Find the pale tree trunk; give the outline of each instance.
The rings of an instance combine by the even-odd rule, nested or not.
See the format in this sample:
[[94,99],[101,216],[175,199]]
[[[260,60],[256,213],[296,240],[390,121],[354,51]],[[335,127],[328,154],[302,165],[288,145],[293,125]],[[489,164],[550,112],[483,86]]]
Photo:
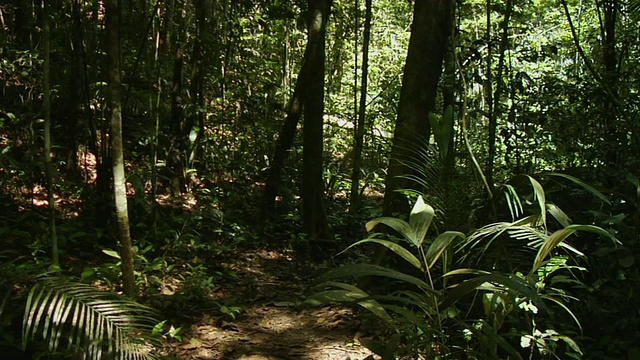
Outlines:
[[43,19],[44,64],[43,65],[43,89],[44,131],[44,148],[45,172],[47,187],[49,214],[49,225],[52,259],[54,265],[59,265],[59,253],[56,228],[56,216],[54,186],[54,171],[51,156],[51,102],[50,79],[50,47],[51,43],[50,38],[49,13],[49,0],[44,0],[42,5],[43,9],[42,15]]
[[369,47],[371,31],[372,11],[372,0],[366,0],[366,9],[364,29],[362,71],[361,87],[355,135],[355,143],[353,157],[352,182],[350,192],[350,205],[349,212],[354,215],[358,213],[360,200],[360,176],[362,160],[363,140],[365,131],[366,105],[366,99],[368,84],[368,71]]
[[125,294],[133,299],[137,297],[134,274],[132,244],[130,233],[126,189],[123,152],[122,122],[121,86],[120,63],[119,17],[118,0],[105,0],[106,15],[107,51],[108,85],[108,94],[109,114],[111,126],[111,141],[114,193],[119,239],[119,246],[123,275],[123,289]]
[[303,217],[304,229],[309,235],[311,241],[332,239],[329,227],[324,202],[323,161],[323,131],[324,97],[325,51],[325,41],[326,27],[331,5],[331,0],[308,0],[310,15],[308,30],[308,65],[311,70],[306,78],[307,82],[307,89],[304,97],[303,152],[303,183],[302,187],[303,207]]

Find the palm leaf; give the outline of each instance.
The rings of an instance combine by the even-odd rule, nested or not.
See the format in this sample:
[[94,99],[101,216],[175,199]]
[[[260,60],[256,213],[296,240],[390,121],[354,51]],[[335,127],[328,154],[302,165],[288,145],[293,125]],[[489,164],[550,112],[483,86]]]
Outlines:
[[596,189],[588,184],[575,177],[566,174],[558,173],[548,173],[547,175],[559,177],[569,180],[590,192],[604,202],[611,205],[610,201],[606,196]]
[[534,192],[533,191],[534,197],[534,201],[537,200],[540,212],[540,219],[543,227],[546,229],[546,196],[543,188],[541,184],[536,180],[532,176],[526,175],[530,182],[533,188]]
[[504,194],[507,201],[507,204],[509,208],[512,220],[513,221],[519,217],[523,214],[523,209],[522,204],[518,195],[515,189],[512,185],[505,185],[505,190]]
[[430,205],[426,204],[421,196],[419,196],[410,214],[409,223],[415,234],[415,239],[412,241],[416,247],[420,247],[424,240],[428,230],[434,217],[434,209]]
[[412,253],[402,246],[395,242],[387,240],[372,238],[361,240],[351,245],[344,250],[340,253],[338,255],[343,253],[353,247],[365,243],[376,243],[384,246],[398,255],[415,267],[420,270],[424,270],[424,266],[422,264]]
[[304,303],[308,305],[315,306],[324,305],[339,302],[356,303],[390,324],[393,322],[391,317],[382,305],[372,298],[369,294],[355,286],[345,283],[329,281],[319,285],[321,287],[335,287],[339,289],[330,289],[315,293],[307,298]]
[[449,248],[452,242],[458,237],[465,240],[465,236],[463,233],[454,231],[448,231],[441,234],[432,242],[427,251],[425,257],[426,262],[429,269],[433,267],[444,251]]
[[[68,352],[75,348],[83,349],[87,359],[116,358],[126,360],[149,359],[154,357],[148,351],[148,336],[156,323],[156,312],[152,309],[112,293],[102,291],[90,285],[75,282],[59,277],[46,277],[40,279],[32,289],[27,300],[22,332],[22,346],[25,350],[29,342],[38,339],[43,339],[51,352],[63,351]],[[65,338],[66,346],[62,345]]]
[[328,271],[317,278],[318,282],[330,281],[338,279],[353,278],[360,278],[370,276],[377,276],[389,278],[405,282],[414,285],[427,292],[436,294],[436,291],[428,284],[424,281],[416,277],[391,269],[379,265],[365,264],[361,263],[359,264],[348,264]]
[[531,273],[534,273],[543,263],[544,259],[548,257],[554,249],[568,237],[577,231],[587,231],[611,239],[615,244],[619,244],[619,241],[612,235],[605,230],[599,227],[591,225],[570,225],[562,229],[556,231],[552,234],[549,237],[542,245],[539,250],[533,265]]

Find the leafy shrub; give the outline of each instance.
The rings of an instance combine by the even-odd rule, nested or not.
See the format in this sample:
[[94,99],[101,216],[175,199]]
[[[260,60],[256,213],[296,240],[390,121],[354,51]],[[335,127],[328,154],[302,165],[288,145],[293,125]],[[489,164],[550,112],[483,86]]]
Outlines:
[[[337,302],[356,304],[375,314],[394,330],[385,344],[364,339],[363,344],[385,359],[394,359],[397,354],[405,353],[417,358],[503,358],[507,355],[521,359],[526,351],[529,356],[551,357],[562,353],[573,358],[581,358],[582,352],[571,336],[582,329],[580,323],[567,304],[572,298],[566,285],[580,284],[574,274],[584,268],[572,264],[572,258],[585,256],[565,240],[577,231],[594,233],[617,242],[608,232],[596,226],[571,224],[569,218],[555,205],[547,202],[542,186],[535,179],[528,177],[533,188],[533,213],[525,217],[519,197],[512,187],[506,187],[505,191],[514,221],[488,224],[467,236],[460,232],[446,231],[432,237],[428,235],[436,211],[419,197],[411,212],[408,222],[397,218],[383,217],[368,222],[366,227],[369,232],[381,224],[391,228],[398,236],[375,233],[349,247],[370,243],[380,244],[394,253],[413,270],[399,271],[388,267],[363,263],[346,265],[329,271],[319,277],[313,288],[317,291],[306,299],[308,305],[318,305]],[[390,287],[367,292],[346,279],[360,280],[372,277],[386,279]],[[558,230],[550,231],[547,222],[552,217],[558,221]],[[571,319],[577,327],[563,327],[564,320],[554,324],[554,320]],[[513,256],[506,250],[519,249]],[[474,261],[480,268],[468,268]]]

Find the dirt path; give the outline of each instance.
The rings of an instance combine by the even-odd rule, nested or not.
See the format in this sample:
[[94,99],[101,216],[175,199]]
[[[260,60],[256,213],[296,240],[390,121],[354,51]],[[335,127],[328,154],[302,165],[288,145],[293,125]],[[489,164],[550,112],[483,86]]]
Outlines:
[[359,325],[351,310],[335,307],[319,309],[300,309],[297,304],[302,298],[304,287],[314,269],[302,268],[286,255],[269,251],[256,251],[247,254],[244,259],[227,265],[240,275],[238,280],[225,284],[217,291],[214,299],[236,298],[236,304],[242,308],[242,313],[234,320],[206,313],[196,319],[184,333],[182,343],[168,344],[165,349],[168,355],[183,359],[285,360],[293,359],[336,360],[361,360],[372,354],[357,342]]

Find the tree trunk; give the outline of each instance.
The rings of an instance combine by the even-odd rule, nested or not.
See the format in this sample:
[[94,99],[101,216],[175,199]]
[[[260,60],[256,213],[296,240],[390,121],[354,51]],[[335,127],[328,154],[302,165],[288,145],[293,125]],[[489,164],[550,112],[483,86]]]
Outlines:
[[352,182],[350,192],[350,205],[349,212],[354,215],[359,211],[360,194],[359,189],[361,166],[362,160],[363,140],[365,131],[366,103],[366,98],[368,86],[368,72],[369,46],[371,34],[372,6],[372,0],[366,0],[366,8],[363,43],[363,55],[361,87],[360,92],[358,119],[356,125],[354,150],[353,157]]
[[[503,21],[501,26],[502,30],[499,48],[499,56],[496,74],[496,82],[495,91],[493,94],[491,59],[491,38],[490,33],[487,34],[488,38],[488,46],[489,52],[487,64],[487,68],[489,93],[488,101],[490,102],[488,111],[489,121],[488,152],[488,158],[486,168],[486,175],[487,183],[489,187],[488,191],[489,203],[492,213],[492,220],[497,222],[497,211],[493,196],[495,192],[494,165],[496,154],[497,121],[501,111],[501,107],[500,102],[504,83],[502,79],[503,75],[505,56],[509,39],[508,35],[509,31],[509,23],[513,8],[513,0],[507,0]],[[487,7],[487,31],[490,31],[490,9]]]
[[331,239],[324,202],[323,163],[323,131],[324,97],[325,51],[325,41],[326,27],[331,5],[331,0],[308,0],[310,15],[308,27],[308,67],[314,71],[310,71],[306,79],[307,90],[303,100],[304,104],[303,151],[303,183],[302,188],[304,228],[312,241],[324,239]]
[[297,127],[302,115],[303,105],[303,95],[307,81],[307,77],[308,67],[306,59],[309,49],[308,44],[303,62],[292,97],[289,103],[287,114],[282,128],[279,134],[274,153],[270,166],[268,177],[266,181],[262,210],[262,215],[265,220],[271,214],[275,206],[275,199],[281,189],[282,183],[282,172],[295,138]]
[[[618,76],[618,58],[616,48],[616,30],[617,16],[619,8],[618,0],[603,0],[600,5],[604,18],[601,31],[603,54],[603,59],[605,72],[603,78],[603,86],[616,98],[618,94],[617,88]],[[611,146],[611,144],[623,144],[627,141],[619,133],[616,106],[610,98],[606,98],[603,107],[603,114],[602,118],[605,123],[604,127],[606,132],[605,137],[608,149],[605,154],[607,165],[615,167],[622,163],[620,156],[623,152],[620,151],[620,146]]]
[[133,299],[137,297],[134,274],[132,244],[130,233],[126,189],[123,152],[122,123],[121,84],[120,65],[119,13],[118,0],[105,0],[107,43],[108,93],[109,111],[111,127],[111,139],[114,193],[119,239],[119,246],[123,275],[123,289],[125,294]]
[[[484,88],[487,99],[488,135],[488,155],[485,170],[486,179],[489,186],[488,194],[493,194],[494,186],[493,174],[495,154],[495,145],[497,121],[494,111],[493,92],[492,59],[493,54],[492,49],[492,39],[491,34],[492,22],[491,15],[492,9],[491,0],[487,0],[486,5],[486,41],[487,47],[486,72],[486,82]],[[489,195],[489,202],[493,203],[492,195]]]
[[51,102],[50,79],[50,48],[51,42],[49,20],[49,0],[44,0],[42,5],[43,9],[42,15],[43,29],[44,56],[43,73],[43,95],[44,127],[44,148],[45,172],[47,188],[49,214],[48,212],[52,259],[54,265],[59,265],[59,253],[56,226],[56,214],[54,190],[54,171],[51,156]]
[[[442,124],[447,124],[448,129],[443,129],[443,134],[448,134],[446,141],[447,147],[444,158],[441,159],[441,170],[439,176],[439,186],[445,196],[442,197],[443,203],[445,230],[451,223],[451,219],[454,218],[456,206],[460,205],[448,200],[456,197],[447,196],[453,191],[452,186],[455,174],[455,144],[454,115],[456,107],[455,101],[456,75],[457,66],[455,53],[457,44],[456,31],[457,26],[455,21],[456,7],[455,2],[451,5],[450,18],[450,29],[446,44],[446,48],[443,63],[442,100]],[[447,116],[452,116],[451,121],[445,120]],[[442,143],[437,146],[444,146]]]
[[414,155],[416,145],[421,140],[426,142],[430,134],[428,114],[434,110],[438,83],[441,73],[446,41],[450,31],[450,16],[452,0],[415,0],[414,15],[407,57],[405,65],[393,143],[385,185],[384,208],[383,212],[385,216],[408,214],[410,209],[406,197],[397,191],[409,187],[410,183],[400,176],[415,172],[403,162]]

